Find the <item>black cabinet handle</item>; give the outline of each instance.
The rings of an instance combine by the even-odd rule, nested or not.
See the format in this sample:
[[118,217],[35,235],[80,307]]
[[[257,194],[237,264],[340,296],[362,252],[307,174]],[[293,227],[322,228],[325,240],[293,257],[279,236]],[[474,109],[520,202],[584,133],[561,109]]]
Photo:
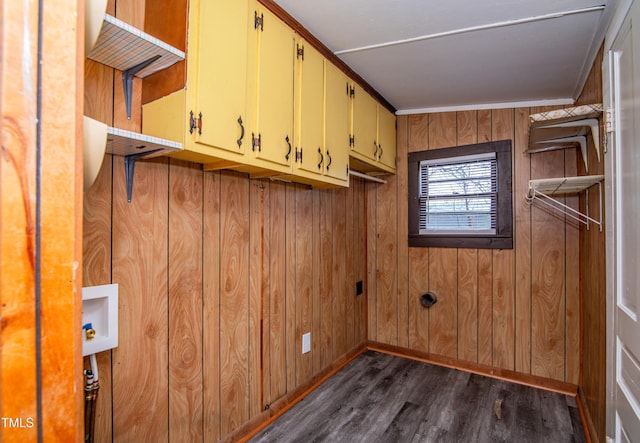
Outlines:
[[288,145],[288,151],[286,155],[285,154],[285,158],[287,161],[289,160],[292,149],[292,144],[291,146],[290,140],[288,136],[288,134],[285,139],[285,140]]
[[318,151],[319,155],[320,153],[320,162],[318,164],[318,169],[321,169],[321,167],[324,161],[324,156],[323,156],[321,148],[319,146]]
[[373,145],[374,143],[374,158],[377,158],[378,146],[378,145],[374,139]]
[[329,161],[326,167],[326,170],[329,171],[331,163],[332,163],[332,157],[330,155],[329,150],[327,150],[326,153],[328,157]]
[[239,139],[237,141],[238,147],[240,148],[242,144],[245,133],[245,129],[243,125],[243,122],[241,117],[240,115],[237,121],[240,126],[241,130],[241,134]]

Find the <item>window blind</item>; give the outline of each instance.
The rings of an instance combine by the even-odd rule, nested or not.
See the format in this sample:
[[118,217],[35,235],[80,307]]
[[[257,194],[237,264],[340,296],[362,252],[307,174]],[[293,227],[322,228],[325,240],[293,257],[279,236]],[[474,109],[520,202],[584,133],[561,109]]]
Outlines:
[[420,234],[495,234],[497,223],[497,162],[495,152],[481,154],[420,161],[419,188],[419,224]]

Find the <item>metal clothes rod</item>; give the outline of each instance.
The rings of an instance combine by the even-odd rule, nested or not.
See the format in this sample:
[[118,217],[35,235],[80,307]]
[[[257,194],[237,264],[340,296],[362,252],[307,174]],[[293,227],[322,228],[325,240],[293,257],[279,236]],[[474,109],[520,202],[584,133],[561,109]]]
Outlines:
[[370,181],[378,183],[386,184],[387,182],[386,180],[380,179],[376,177],[370,176],[370,175],[351,170],[349,170],[349,175],[355,176]]
[[[598,182],[600,195],[600,221],[597,220],[555,199],[554,198],[539,191],[534,190],[532,197],[524,197],[530,205],[535,200],[551,208],[559,211],[569,217],[589,227],[589,221],[599,226],[601,232],[602,230],[602,203],[601,201],[602,197],[601,184]],[[588,204],[588,196],[587,198],[587,206]]]

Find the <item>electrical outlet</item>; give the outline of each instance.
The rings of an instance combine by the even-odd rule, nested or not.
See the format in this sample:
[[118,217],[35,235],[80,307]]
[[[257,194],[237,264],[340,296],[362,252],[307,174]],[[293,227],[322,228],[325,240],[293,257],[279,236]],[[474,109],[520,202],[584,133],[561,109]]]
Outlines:
[[311,336],[310,332],[302,335],[302,354],[304,354],[310,352],[311,348]]

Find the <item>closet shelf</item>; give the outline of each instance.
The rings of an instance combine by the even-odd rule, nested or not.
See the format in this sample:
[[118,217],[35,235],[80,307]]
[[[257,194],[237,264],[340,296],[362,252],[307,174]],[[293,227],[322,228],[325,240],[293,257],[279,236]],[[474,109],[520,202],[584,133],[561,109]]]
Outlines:
[[184,60],[185,53],[142,31],[108,14],[105,14],[102,26],[96,42],[87,57],[91,59],[119,70],[125,71],[150,59],[159,56],[156,60],[138,71],[133,75],[142,78],[169,67],[179,61]]
[[180,143],[112,127],[108,127],[107,132],[106,153],[122,156],[124,157],[125,177],[126,182],[127,200],[131,203],[133,186],[135,162],[142,157],[146,158],[150,158],[158,156],[174,151],[183,149]]
[[[589,228],[589,221],[597,224],[602,232],[602,187],[603,175],[593,175],[589,176],[583,176],[540,179],[530,180],[529,185],[528,192],[525,198],[531,205],[535,200],[558,211],[565,215],[585,225]],[[595,219],[589,216],[589,201],[587,193],[586,206],[586,215],[577,210],[552,197],[554,195],[560,195],[577,193],[585,191],[588,193],[589,188],[598,184],[599,200],[599,219]]]
[[599,118],[603,110],[602,104],[592,104],[562,109],[530,115],[529,147],[525,152],[529,154],[553,150],[571,148],[579,145],[586,171],[588,172],[587,135],[591,134],[597,157],[600,162],[600,141]]
[[139,159],[159,156],[182,149],[182,144],[180,143],[122,129],[110,127],[103,123],[88,117],[84,115],[83,126],[83,158],[85,189],[89,188],[95,179],[101,166],[105,153],[116,155],[124,157],[125,176],[128,201],[131,203],[135,162]]
[[88,58],[98,62],[122,71],[122,75],[127,117],[131,119],[131,105],[133,76],[143,78],[161,70],[165,69],[186,58],[184,52],[108,14],[104,14],[103,22],[95,43],[87,55]]
[[554,195],[572,193],[579,193],[596,184],[601,182],[605,177],[602,175],[593,175],[591,176],[587,176],[565,177],[557,178],[537,179],[529,181],[529,192],[528,197],[533,198],[536,193],[544,193],[550,195]]
[[107,136],[106,153],[128,157],[126,156],[142,154],[148,158],[162,155],[173,151],[177,151],[182,149],[181,143],[163,139],[112,127],[107,127]]

